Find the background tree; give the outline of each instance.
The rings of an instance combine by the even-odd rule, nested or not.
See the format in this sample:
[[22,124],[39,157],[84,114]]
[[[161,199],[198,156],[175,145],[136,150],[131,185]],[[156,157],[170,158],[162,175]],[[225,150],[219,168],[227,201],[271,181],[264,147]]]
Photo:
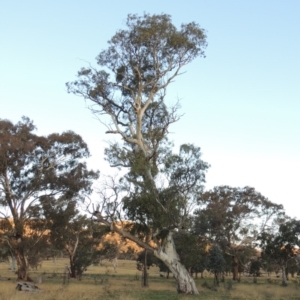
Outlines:
[[253,276],[253,282],[255,283],[257,282],[257,278],[255,278],[261,275],[260,271],[261,265],[261,261],[259,260],[252,260],[250,264],[249,273],[249,274]]
[[288,262],[295,258],[297,255],[297,249],[300,244],[300,221],[293,219],[280,224],[278,230],[271,232],[264,232],[259,236],[260,242],[260,246],[262,250],[262,259],[275,262],[281,269],[282,273],[282,281],[283,285],[287,285],[286,269],[288,265]]
[[292,259],[288,261],[286,270],[287,278],[288,280],[288,275],[289,273],[292,277],[293,278],[296,276],[294,275],[298,273],[300,269],[299,260],[297,256],[299,255],[297,253],[296,256]]
[[[283,214],[283,209],[281,205],[274,204],[254,189],[250,187],[238,188],[234,188],[227,186],[219,186],[210,191],[205,192],[201,197],[202,206],[195,212],[194,227],[194,232],[201,237],[206,239],[211,242],[218,244],[224,252],[232,258],[233,280],[237,280],[239,271],[242,266],[242,258],[245,257],[245,251],[252,249],[256,246],[258,235],[268,229],[273,219]],[[250,261],[248,258],[245,263]]]
[[[43,224],[40,207],[42,197],[49,196],[64,199],[79,199],[83,193],[88,193],[93,179],[97,177],[97,173],[88,170],[83,160],[89,156],[88,148],[80,136],[71,131],[60,134],[54,133],[47,136],[39,136],[34,133],[35,127],[30,119],[24,117],[16,125],[7,120],[0,120],[0,205],[4,208],[1,212],[4,219],[11,219],[11,227],[3,237],[16,259],[18,267],[18,279],[25,280],[29,279],[26,257],[26,249],[29,244],[28,228],[37,225],[46,227],[46,220]],[[37,246],[42,238],[41,234],[31,245]],[[29,222],[33,219],[39,219],[42,223]]]
[[71,274],[75,274],[75,276],[81,279],[83,273],[87,271],[87,268],[93,264],[99,264],[101,254],[99,248],[99,238],[92,238],[91,233],[92,233],[91,228],[90,219],[88,226],[84,231],[82,231],[79,237],[79,241],[72,263]]
[[147,254],[146,256],[147,256],[145,260],[145,250],[141,251],[137,254],[137,268],[139,271],[143,271],[144,269],[145,263],[146,261],[146,268],[148,268],[148,270],[151,266],[156,265],[157,261],[157,258],[151,253]]
[[43,219],[32,218],[25,221],[24,225],[26,232],[26,238],[23,239],[23,243],[25,251],[24,251],[27,261],[28,267],[34,270],[36,270],[41,267],[42,261],[46,256],[46,251],[49,246],[49,240],[48,235],[45,228],[45,220]]
[[76,207],[77,204],[75,200],[64,201],[60,199],[51,198],[48,197],[42,200],[42,206],[46,217],[48,221],[48,228],[50,232],[50,242],[55,248],[66,253],[69,259],[69,274],[71,278],[81,277],[86,268],[97,260],[100,260],[100,250],[98,249],[101,237],[101,230],[96,235],[95,233],[90,220],[85,216],[81,215]]
[[225,271],[225,267],[226,263],[224,257],[223,258],[223,253],[219,246],[215,244],[214,244],[210,247],[206,260],[206,269],[214,274],[214,283],[215,285],[219,285],[219,277],[221,273]]
[[[106,122],[107,133],[116,134],[122,139],[120,143],[113,143],[106,152],[107,158],[112,166],[129,168],[128,178],[134,172],[136,192],[132,190],[127,202],[129,208],[130,199],[135,202],[137,212],[146,205],[157,208],[152,213],[152,222],[146,225],[153,231],[154,226],[158,245],[156,249],[140,240],[130,233],[118,228],[111,213],[104,216],[99,213],[95,214],[100,222],[104,219],[112,228],[152,252],[167,265],[174,275],[177,281],[177,288],[179,293],[198,293],[194,281],[186,270],[180,263],[175,248],[172,235],[172,230],[183,226],[184,217],[178,218],[179,214],[184,212],[184,188],[182,184],[181,193],[174,185],[167,191],[161,191],[158,182],[159,163],[165,159],[168,151],[167,142],[167,135],[169,126],[180,118],[176,113],[178,106],[167,107],[165,103],[166,91],[170,83],[179,75],[182,68],[198,56],[204,56],[204,49],[206,45],[206,37],[204,31],[195,23],[182,24],[179,30],[172,24],[170,16],[165,14],[157,15],[144,14],[143,16],[128,15],[126,24],[128,29],[118,31],[109,42],[109,48],[100,53],[96,60],[101,70],[91,67],[81,69],[78,73],[78,79],[72,83],[67,83],[68,91],[81,96],[95,104],[90,108],[102,122],[108,121],[107,115],[110,121]],[[196,179],[193,186],[185,186],[191,188],[203,181],[203,174],[200,179]],[[201,167],[198,171],[200,175],[206,167]],[[177,197],[167,197],[166,192]],[[187,179],[192,179],[185,173]],[[144,196],[140,197],[141,190]]]
[[106,259],[113,263],[112,264],[115,272],[117,272],[118,258],[120,254],[120,249],[121,245],[116,241],[110,242],[111,241],[106,241],[102,239],[99,252],[101,260]]
[[278,265],[271,259],[268,259],[265,255],[264,259],[261,259],[261,263],[262,269],[266,272],[268,277],[270,277],[272,272],[278,273],[279,269]]
[[149,286],[148,279],[148,271],[147,271],[152,265],[153,267],[154,262],[157,260],[155,256],[151,253],[148,254],[147,250],[145,250],[140,252],[137,258],[137,269],[140,271],[142,271],[142,285],[143,287],[147,287]]

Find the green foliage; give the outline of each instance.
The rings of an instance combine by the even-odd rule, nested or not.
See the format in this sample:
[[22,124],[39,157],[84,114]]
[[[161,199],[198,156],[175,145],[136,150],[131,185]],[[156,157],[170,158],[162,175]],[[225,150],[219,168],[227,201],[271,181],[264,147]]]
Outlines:
[[[203,189],[203,183],[205,179],[205,172],[209,166],[201,158],[200,148],[190,144],[181,145],[179,154],[170,154],[163,164],[162,174],[168,179],[168,187],[159,189],[158,197],[165,210],[163,211],[156,201],[151,190],[145,182],[141,182],[135,188],[130,195],[123,199],[124,209],[129,219],[138,222],[140,227],[135,226],[134,230],[141,230],[150,232],[149,227],[153,230],[157,228],[163,228],[176,227],[182,229],[191,227],[191,220],[188,214],[188,210],[197,200]],[[143,224],[148,226],[142,226]]]
[[145,179],[145,173],[149,168],[153,176],[157,175],[159,171],[159,167],[164,161],[164,157],[169,155],[171,143],[168,140],[166,136],[166,130],[171,122],[171,120],[175,118],[174,112],[170,112],[163,101],[154,101],[149,104],[143,116],[143,122],[141,125],[141,131],[145,142],[152,148],[153,152],[150,157],[145,156],[145,153],[135,145],[124,141],[123,145],[118,143],[111,143],[109,147],[105,149],[105,159],[109,162],[112,167],[117,167],[119,168],[124,167],[130,169],[126,177],[128,181],[138,185],[142,184]]
[[149,252],[145,253],[145,251],[142,251],[138,253],[137,260],[137,268],[140,272],[141,271],[144,269],[145,261],[145,255],[146,257],[146,267],[148,270],[151,266],[156,265],[157,265],[157,259],[153,254]]
[[101,244],[101,250],[100,248],[99,253],[102,257],[103,256],[108,259],[114,259],[114,258],[118,257],[119,251],[119,246],[117,242],[102,241]]
[[211,247],[207,256],[206,263],[206,268],[214,274],[224,272],[225,270],[225,264],[226,264],[222,251],[218,245],[214,244]]
[[174,240],[177,252],[180,258],[180,260],[187,269],[193,272],[200,272],[204,271],[204,268],[206,256],[206,252],[205,248],[206,246],[205,242],[199,240],[197,236],[191,234],[183,231],[174,234]]
[[250,265],[250,268],[249,273],[252,275],[256,276],[260,276],[260,274],[261,262],[258,260],[253,260]]
[[68,202],[81,200],[83,195],[91,192],[92,181],[98,177],[98,173],[87,169],[84,159],[90,155],[86,144],[78,134],[68,131],[61,134],[55,133],[45,136],[39,136],[34,133],[35,127],[32,121],[24,116],[21,121],[15,124],[7,120],[0,120],[0,179],[0,206],[4,207],[7,213],[6,217],[11,218],[13,222],[12,226],[5,233],[5,241],[16,258],[19,269],[19,279],[27,280],[28,269],[26,265],[25,255],[29,257],[29,262],[37,261],[37,257],[41,256],[42,251],[48,246],[45,233],[49,221],[45,217],[44,210],[48,204],[45,202],[59,202],[66,207]]
[[48,221],[48,227],[50,231],[49,237],[52,246],[59,250],[66,252],[70,260],[70,267],[72,272],[71,277],[81,276],[88,266],[100,260],[101,251],[97,249],[101,238],[102,234],[106,233],[106,230],[95,231],[90,220],[86,217],[79,214],[76,208],[76,201],[61,201],[61,199],[47,199],[42,200],[44,211]]
[[274,262],[281,266],[285,265],[286,267],[288,261],[296,256],[296,249],[300,244],[300,221],[293,219],[280,224],[277,232],[265,232],[260,235],[260,244],[262,251],[262,258],[265,260]]
[[[182,25],[179,30],[172,24],[170,15],[164,14],[152,15],[144,13],[142,16],[128,15],[126,23],[126,29],[120,30],[110,39],[108,48],[100,53],[96,60],[101,70],[94,68],[83,68],[78,73],[78,79],[71,83],[67,83],[68,91],[90,100],[97,104],[97,109],[92,111],[99,115],[107,115],[111,117],[112,125],[107,132],[119,134],[122,138],[122,143],[113,143],[105,150],[106,158],[111,166],[120,168],[124,167],[129,169],[123,180],[124,190],[130,191],[130,195],[124,199],[124,208],[129,219],[133,220],[143,225],[149,225],[154,231],[158,228],[184,226],[187,220],[179,214],[186,209],[187,197],[188,192],[196,189],[201,190],[205,171],[209,166],[200,159],[200,149],[190,145],[181,146],[180,155],[171,155],[170,150],[170,145],[167,139],[168,127],[179,119],[177,113],[178,105],[168,108],[164,101],[167,87],[179,73],[180,69],[198,56],[204,56],[204,50],[207,44],[205,32],[194,22]],[[163,189],[158,188],[155,180],[161,172],[166,162],[165,157],[169,157],[165,170],[165,176],[174,176],[169,180],[170,186]],[[192,162],[198,162],[197,166],[192,166]]]
[[98,263],[100,259],[100,252],[97,248],[97,245],[92,239],[84,237],[86,238],[81,237],[80,243],[74,256],[72,268],[74,268],[75,272],[76,272],[76,276],[81,277],[83,273],[87,271],[87,268],[93,264]]
[[10,250],[5,243],[0,243],[0,259],[1,263],[3,261],[8,261],[10,256],[11,256],[11,254]]
[[[72,83],[67,83],[69,92],[80,95],[96,103],[100,109],[93,111],[98,114],[106,114],[112,117],[113,122],[116,128],[107,132],[121,134],[125,145],[113,144],[106,150],[106,156],[111,165],[117,167],[130,167],[130,172],[127,177],[132,179],[141,176],[145,182],[145,171],[151,169],[152,177],[157,174],[159,165],[168,151],[168,143],[166,138],[168,126],[177,121],[179,117],[175,114],[178,106],[168,109],[164,102],[166,87],[170,84],[172,79],[177,76],[181,68],[198,56],[204,56],[204,49],[206,45],[206,37],[204,31],[195,23],[183,24],[179,30],[172,24],[170,16],[165,14],[157,15],[150,15],[146,13],[142,16],[128,15],[126,24],[127,29],[118,31],[109,42],[109,48],[101,52],[97,59],[97,63],[102,68],[99,72],[95,68],[83,69],[78,72],[78,80]],[[142,136],[143,145],[138,142]],[[137,179],[134,184],[139,184]]]
[[[46,137],[41,137],[33,134],[34,127],[33,123],[29,119],[24,117],[21,122],[14,125],[10,122],[5,120],[1,120],[0,125],[1,128],[0,133],[1,142],[0,155],[1,175],[9,178],[9,188],[5,186],[5,192],[0,199],[0,203],[5,206],[16,201],[20,201],[38,199],[43,195],[51,193],[59,193],[64,196],[70,198],[77,195],[82,190],[89,191],[90,185],[90,180],[94,178],[96,174],[87,170],[85,164],[81,160],[89,156],[88,148],[80,136],[70,131],[60,134],[51,134]],[[32,209],[34,214],[34,205],[31,205],[27,210]],[[31,198],[27,199],[30,194]]]
[[[97,62],[99,66],[106,67],[114,76],[113,78],[117,84],[109,83],[110,73],[103,71],[94,73],[92,69],[83,69],[78,73],[79,77],[88,78],[88,80],[77,81],[73,84],[76,87],[75,92],[79,93],[83,91],[78,88],[85,88],[88,96],[92,99],[107,98],[111,95],[113,91],[120,91],[124,97],[132,97],[134,92],[136,95],[142,86],[142,92],[147,95],[154,91],[158,91],[161,85],[165,83],[163,79],[165,75],[180,65],[185,65],[198,56],[204,56],[204,49],[206,46],[206,37],[203,30],[195,23],[183,24],[179,30],[172,24],[170,16],[165,14],[157,15],[150,15],[145,13],[143,16],[132,15],[128,15],[126,25],[128,30],[119,30],[112,38],[109,42],[109,48],[101,52],[97,58]],[[94,85],[83,86],[87,81],[93,83],[98,83]],[[117,109],[113,105],[109,109]]]
[[[19,213],[19,218],[30,217],[41,217],[39,210],[38,200],[45,196],[55,195],[67,199],[74,197],[79,197],[81,192],[90,192],[91,181],[97,177],[97,173],[87,170],[85,163],[81,160],[89,156],[88,148],[80,136],[72,132],[65,132],[61,134],[51,134],[46,137],[35,135],[33,132],[35,128],[32,121],[27,118],[23,117],[22,121],[15,125],[6,120],[0,120],[0,137],[1,141],[0,150],[0,175],[8,180],[1,181],[2,191],[0,195],[0,205],[10,208],[13,217],[17,217],[16,213]],[[23,208],[23,210],[15,211],[17,207]],[[28,203],[31,205],[24,205]]]
[[220,243],[220,245],[228,243],[232,243],[236,245],[245,237],[249,237],[248,241],[251,241],[250,237],[255,237],[261,228],[257,227],[261,225],[253,222],[254,218],[260,220],[263,227],[269,221],[283,213],[282,205],[278,205],[271,202],[253,188],[249,187],[239,188],[235,188],[227,186],[216,187],[212,190],[204,193],[201,197],[202,207],[196,212],[195,225],[195,232],[201,236],[206,237],[212,240]]
[[300,270],[299,259],[298,254],[299,256],[298,252],[295,257],[292,259],[288,261],[287,266],[287,275],[290,274],[293,278]]
[[188,191],[193,191],[197,193],[198,197],[202,191],[201,183],[205,182],[205,173],[208,169],[209,165],[201,159],[202,154],[199,147],[197,147],[192,144],[184,144],[180,146],[180,150],[178,155],[173,154],[167,157],[164,166],[164,173],[168,176],[169,180],[171,186],[178,187],[181,192]]
[[274,219],[283,215],[284,211],[282,206],[271,202],[253,188],[249,187],[239,188],[235,188],[227,186],[220,186],[204,193],[200,198],[201,207],[195,213],[193,228],[194,234],[213,243],[217,243],[226,254],[226,269],[231,271],[233,265],[233,276],[234,280],[238,280],[238,272],[242,272],[242,266],[251,261],[251,257],[255,254],[255,248],[257,241],[258,233],[264,231],[267,225],[270,225]]

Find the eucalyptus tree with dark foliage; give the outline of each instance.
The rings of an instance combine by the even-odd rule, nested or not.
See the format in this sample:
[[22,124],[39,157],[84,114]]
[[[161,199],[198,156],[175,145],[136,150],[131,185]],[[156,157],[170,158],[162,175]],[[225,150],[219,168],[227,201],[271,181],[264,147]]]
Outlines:
[[292,259],[296,259],[298,254],[297,252],[300,246],[300,220],[291,219],[293,220],[288,220],[280,224],[279,225],[276,231],[263,232],[259,237],[260,242],[260,246],[262,250],[262,258],[264,261],[276,263],[282,270],[282,281],[283,285],[287,285],[287,278],[286,271],[288,264]]
[[[205,164],[199,170],[200,178],[188,178],[187,174],[179,176],[182,181],[178,187],[173,184],[166,190],[159,188],[157,179],[161,170],[159,165],[167,158],[169,151],[167,136],[169,126],[180,118],[177,113],[178,105],[168,107],[165,102],[167,88],[181,72],[183,67],[199,56],[204,56],[204,50],[206,46],[206,34],[195,22],[183,24],[179,30],[172,24],[170,16],[165,14],[155,15],[144,14],[143,16],[128,15],[126,24],[128,29],[120,30],[110,39],[108,49],[101,52],[97,58],[99,69],[91,67],[81,69],[78,73],[78,79],[71,83],[67,83],[68,91],[91,101],[91,110],[107,127],[107,133],[118,135],[123,140],[118,143],[113,143],[106,151],[107,158],[112,166],[129,168],[127,179],[132,185],[135,180],[135,191],[131,190],[126,205],[129,214],[133,212],[130,201],[134,201],[137,212],[142,211],[146,206],[153,207],[151,214],[146,216],[148,228],[161,238],[157,249],[147,246],[159,258],[169,267],[177,280],[178,293],[198,293],[196,286],[186,270],[179,262],[175,249],[172,236],[172,230],[183,226],[182,222],[185,222],[184,206],[189,189],[195,187],[203,181],[203,172]],[[115,220],[106,216],[104,220],[114,227]],[[134,235],[129,236],[127,231],[127,236],[141,245],[141,239],[136,240]],[[182,184],[183,180],[197,180],[192,184]],[[137,213],[134,217],[136,222],[143,217]],[[104,218],[98,214],[99,219]],[[186,153],[192,153],[192,149]],[[172,180],[176,182],[175,176]]]
[[223,258],[223,253],[219,246],[216,244],[212,244],[206,259],[206,268],[211,272],[214,274],[214,284],[218,286],[219,284],[219,280],[220,274],[222,274],[225,270],[226,263],[224,257]]
[[238,280],[238,270],[241,265],[243,253],[248,249],[254,248],[257,244],[257,239],[259,234],[268,230],[276,218],[284,214],[283,207],[270,201],[253,188],[249,187],[239,188],[235,188],[227,186],[219,186],[210,191],[205,192],[201,197],[202,206],[195,212],[194,227],[194,232],[201,237],[205,238],[214,243],[218,243],[225,253],[232,257],[233,280]]
[[96,235],[90,219],[85,216],[80,214],[77,208],[76,200],[60,199],[61,198],[56,199],[53,197],[45,197],[41,202],[41,207],[47,220],[47,228],[49,231],[49,241],[55,249],[65,252],[69,260],[69,274],[70,278],[81,278],[81,276],[88,266],[100,260],[100,251],[97,249],[99,245],[102,234],[99,231]]
[[[60,134],[54,133],[47,136],[39,136],[34,133],[35,127],[30,119],[23,117],[21,121],[15,124],[7,120],[0,120],[0,205],[4,208],[0,211],[10,229],[2,236],[16,258],[18,267],[18,280],[28,280],[28,268],[25,256],[32,248],[37,247],[44,237],[47,221],[42,219],[41,200],[50,196],[61,199],[79,199],[83,193],[90,193],[92,180],[97,178],[98,174],[88,170],[83,160],[89,156],[88,148],[80,136],[71,131]],[[28,239],[33,238],[32,231],[35,235],[35,239],[28,243]],[[34,227],[35,231],[28,230]],[[37,231],[41,234],[36,236]]]

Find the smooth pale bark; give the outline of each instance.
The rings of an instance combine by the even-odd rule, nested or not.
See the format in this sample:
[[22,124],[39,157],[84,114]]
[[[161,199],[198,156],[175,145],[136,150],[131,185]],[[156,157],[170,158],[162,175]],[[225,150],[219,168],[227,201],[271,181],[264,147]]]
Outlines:
[[165,263],[165,265],[169,268],[176,280],[177,284],[177,289],[178,293],[191,294],[199,294],[194,280],[190,274],[187,270],[184,265],[181,264],[179,257],[176,250],[172,234],[170,231],[167,236],[163,240],[158,248],[154,250],[154,255]]
[[14,255],[11,255],[11,271],[15,271],[16,269],[16,259]]
[[282,270],[282,281],[283,285],[287,285],[287,281],[286,270],[286,266],[284,265],[281,266]]
[[111,262],[113,266],[115,274],[116,272],[117,274],[118,261],[118,257],[113,258],[109,259]]
[[74,259],[77,249],[79,241],[79,234],[76,235],[76,240],[74,246],[72,246],[68,244],[65,246],[65,250],[66,250],[69,256],[70,266],[70,277],[72,278],[76,278],[76,271],[74,263]]
[[72,278],[77,278],[77,273],[75,267],[74,261],[75,251],[72,252],[67,246],[66,249],[69,256],[70,267],[68,269],[69,273],[69,277]]

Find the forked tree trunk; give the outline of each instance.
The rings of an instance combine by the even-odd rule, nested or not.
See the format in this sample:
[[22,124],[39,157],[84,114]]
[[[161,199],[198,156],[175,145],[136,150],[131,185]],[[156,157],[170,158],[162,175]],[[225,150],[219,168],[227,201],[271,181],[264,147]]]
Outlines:
[[187,270],[184,265],[181,264],[178,254],[177,254],[173,238],[172,232],[169,232],[167,236],[163,240],[158,248],[154,251],[154,255],[158,258],[165,263],[165,265],[169,268],[176,280],[177,284],[177,289],[178,293],[191,294],[199,294],[194,280]]
[[76,272],[74,261],[74,258],[71,254],[69,258],[70,260],[70,278],[76,278],[77,273]]

